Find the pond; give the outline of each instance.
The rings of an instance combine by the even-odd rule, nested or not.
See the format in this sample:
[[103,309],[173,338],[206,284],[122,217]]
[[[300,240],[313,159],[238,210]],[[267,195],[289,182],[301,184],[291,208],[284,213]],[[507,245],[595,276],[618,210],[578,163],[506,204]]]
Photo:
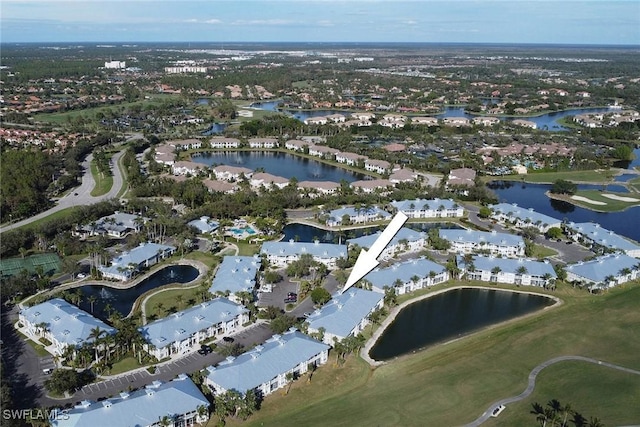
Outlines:
[[[536,184],[501,181],[493,181],[487,185],[497,196],[500,203],[514,203],[523,208],[532,208],[537,212],[559,219],[577,223],[588,222],[594,222],[599,224],[604,228],[637,241],[640,241],[640,228],[638,224],[640,220],[640,208],[636,207],[630,208],[620,212],[598,212],[558,200],[550,199],[545,193],[552,186],[545,184]],[[618,186],[612,185],[607,188],[611,190]],[[584,188],[580,184],[578,188]],[[602,187],[590,186],[597,188]]]
[[261,151],[238,151],[236,152],[211,152],[197,153],[191,156],[192,161],[210,166],[220,164],[245,167],[254,170],[261,168],[268,173],[289,179],[294,177],[299,181],[328,181],[339,182],[343,180],[350,182],[366,178],[364,174],[356,173],[334,166],[328,165],[315,160],[305,158],[288,153]]
[[449,290],[413,303],[402,309],[371,349],[369,355],[373,360],[387,360],[419,350],[431,345],[448,341],[467,335],[482,328],[524,315],[552,305],[555,300],[542,296],[509,291],[471,288],[463,288]]
[[[609,108],[586,108],[584,109],[573,109],[548,113],[533,117],[524,117],[525,120],[531,121],[536,123],[538,129],[542,129],[552,131],[563,131],[567,130],[556,121],[565,117],[588,113],[605,113],[613,110]],[[349,111],[328,109],[329,110],[283,110],[281,111],[292,116],[301,121],[313,117],[325,116],[335,114],[350,115]],[[453,106],[445,108],[443,112],[432,116],[440,118],[457,117],[464,117],[471,119],[479,116],[467,113],[463,107]],[[269,111],[278,111],[278,105],[281,100],[250,104],[252,108],[262,109]],[[502,121],[511,121],[523,117],[498,117]],[[378,112],[379,117],[382,113]]]
[[[339,243],[339,239],[342,238],[342,243],[346,239],[355,238],[376,233],[382,229],[378,226],[339,231],[335,230],[326,230],[305,224],[292,223],[287,225],[283,229],[283,241],[293,240],[303,242],[312,242],[317,240],[323,243]],[[407,223],[405,226],[414,230],[428,232],[431,228],[461,229],[456,223],[445,223],[425,222],[423,223]]]
[[[99,285],[87,285],[80,288],[82,292],[83,298],[79,307],[85,311],[104,321],[108,320],[108,314],[106,308],[110,306],[112,308],[123,316],[128,316],[137,298],[146,292],[155,288],[171,283],[188,283],[198,277],[198,270],[192,266],[184,265],[176,265],[163,268],[142,281],[134,287],[127,289],[117,289]],[[93,314],[91,311],[91,305],[88,298],[93,295],[96,299],[93,305]]]

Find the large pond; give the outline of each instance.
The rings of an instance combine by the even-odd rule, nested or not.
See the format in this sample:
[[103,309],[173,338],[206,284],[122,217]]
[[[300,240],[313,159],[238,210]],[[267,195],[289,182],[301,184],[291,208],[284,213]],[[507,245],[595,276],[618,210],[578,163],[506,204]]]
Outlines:
[[[586,109],[572,109],[563,111],[548,113],[533,117],[526,117],[525,119],[536,123],[538,129],[542,129],[552,131],[563,131],[567,129],[563,127],[556,121],[565,117],[570,116],[587,113],[603,113],[613,111],[609,108],[588,108]],[[286,110],[282,111],[301,121],[313,117],[325,116],[335,114],[349,114],[342,110],[329,110]],[[478,116],[467,113],[463,107],[446,107],[442,114],[432,115],[439,118],[456,117],[465,117],[471,119]],[[270,111],[278,111],[278,104],[282,101],[267,101],[269,102],[255,103],[251,104],[251,107]],[[499,119],[503,121],[511,121],[520,117],[500,117]]]
[[239,166],[255,170],[261,167],[266,172],[289,179],[294,177],[299,181],[328,181],[339,182],[344,179],[348,182],[364,179],[365,175],[349,171],[313,160],[287,153],[258,151],[227,151],[223,152],[205,152],[192,155],[192,161],[210,166],[222,164],[232,166]]
[[[549,198],[545,193],[550,189],[550,185],[522,183],[505,181],[495,181],[488,184],[489,188],[496,194],[500,202],[509,203],[514,203],[523,208],[532,208],[536,211],[558,219],[576,223],[587,222],[594,222],[599,224],[604,228],[637,241],[640,241],[640,208],[634,207],[621,212],[615,212],[603,213],[584,208],[565,202]],[[612,191],[615,186],[609,186]]]
[[[198,270],[192,266],[184,265],[177,265],[163,268],[142,281],[134,287],[127,289],[118,289],[97,285],[87,285],[80,288],[83,296],[80,308],[103,320],[107,320],[109,315],[107,308],[110,307],[123,316],[129,315],[134,303],[138,297],[148,291],[161,286],[172,283],[186,283],[195,280],[198,276]],[[93,305],[93,313],[91,310],[91,305],[88,298],[93,295],[96,299]]]
[[453,289],[413,303],[402,309],[371,349],[369,355],[373,360],[386,360],[422,349],[428,346],[458,338],[488,326],[527,314],[551,305],[555,302],[546,297],[524,293],[474,288]]
[[[283,241],[293,240],[303,242],[312,242],[316,240],[322,243],[344,243],[345,239],[355,238],[376,233],[381,230],[379,226],[337,231],[330,231],[304,224],[294,223],[286,225],[283,229]],[[459,229],[460,227],[454,223],[442,223],[426,222],[424,223],[407,223],[405,226],[414,230],[427,232],[433,228],[454,228]]]

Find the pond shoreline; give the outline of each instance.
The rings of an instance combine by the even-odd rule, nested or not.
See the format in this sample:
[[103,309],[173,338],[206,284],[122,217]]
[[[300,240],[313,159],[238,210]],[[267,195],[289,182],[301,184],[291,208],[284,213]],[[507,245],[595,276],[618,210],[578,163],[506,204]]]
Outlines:
[[[389,361],[381,361],[375,360],[369,356],[370,351],[380,338],[385,331],[403,309],[412,304],[434,296],[458,289],[481,289],[533,295],[544,297],[554,300],[555,303],[542,309],[491,325],[484,327],[458,338],[435,344],[433,346],[438,346],[445,345],[476,334],[485,330],[505,325],[505,324],[531,316],[538,315],[543,312],[554,307],[560,306],[563,302],[559,297],[534,291],[517,290],[484,286],[462,285],[456,285],[428,293],[406,301],[394,308],[380,326],[369,339],[361,351],[360,356],[373,368],[389,363]],[[411,354],[406,354],[395,358],[405,357]],[[416,351],[422,351],[424,348]]]

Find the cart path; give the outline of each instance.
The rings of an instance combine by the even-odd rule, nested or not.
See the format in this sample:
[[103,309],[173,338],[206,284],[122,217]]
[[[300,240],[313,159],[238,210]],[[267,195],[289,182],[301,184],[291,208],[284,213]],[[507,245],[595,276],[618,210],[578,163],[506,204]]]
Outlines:
[[519,395],[502,399],[491,404],[487,410],[479,417],[471,423],[465,425],[465,427],[475,427],[479,426],[490,418],[493,410],[500,405],[505,405],[525,399],[533,392],[537,375],[545,368],[557,363],[567,361],[581,361],[599,365],[636,375],[640,375],[640,371],[591,358],[582,356],[575,356],[570,355],[566,356],[561,356],[547,360],[534,368],[530,373],[528,377],[528,384],[526,389]]

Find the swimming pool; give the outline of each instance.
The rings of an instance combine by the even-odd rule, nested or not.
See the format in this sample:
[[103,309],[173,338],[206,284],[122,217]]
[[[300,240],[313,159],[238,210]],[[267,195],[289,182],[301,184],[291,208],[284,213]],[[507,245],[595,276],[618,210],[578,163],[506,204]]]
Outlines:
[[246,227],[240,228],[234,227],[229,229],[233,234],[240,235],[246,233],[250,235],[256,234],[255,230],[249,226],[244,226]]

